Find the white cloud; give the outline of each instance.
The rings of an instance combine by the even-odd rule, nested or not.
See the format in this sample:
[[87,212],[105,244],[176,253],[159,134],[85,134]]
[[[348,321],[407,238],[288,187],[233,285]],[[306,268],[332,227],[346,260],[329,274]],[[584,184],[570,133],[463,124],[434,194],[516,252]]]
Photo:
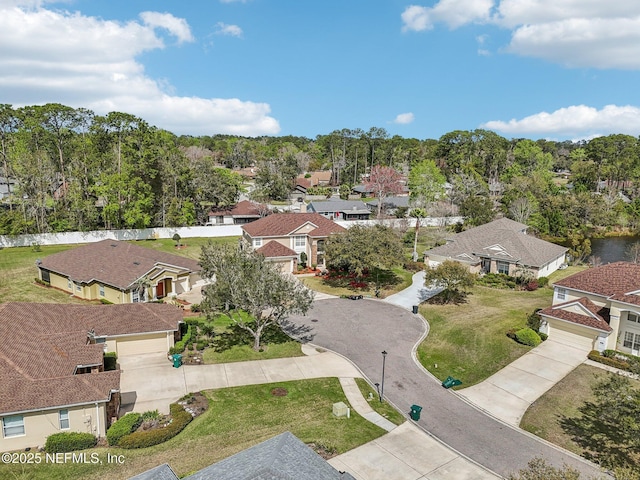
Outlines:
[[506,121],[495,120],[484,123],[480,127],[516,136],[521,135],[539,135],[586,138],[615,133],[622,133],[637,136],[640,132],[640,108],[632,106],[626,106],[608,105],[599,110],[585,105],[577,105],[559,109],[551,113],[543,112],[528,116],[519,120],[513,119]]
[[402,28],[403,31],[420,31],[427,30],[433,27],[433,24],[440,22],[445,23],[451,28],[456,28],[465,24],[473,22],[483,22],[489,19],[494,0],[441,0],[433,7],[425,7],[414,5],[407,7],[401,15],[404,24]]
[[511,41],[503,50],[514,54],[539,58],[572,67],[614,68],[621,69],[640,69],[640,3],[636,0],[617,0],[613,3],[600,0],[490,0],[472,1],[439,0],[432,8],[412,5],[402,13],[403,31],[418,31],[430,29],[437,23],[443,23],[453,28],[468,24],[491,24],[511,31]]
[[216,27],[216,34],[233,36],[236,37],[242,37],[243,33],[242,29],[239,26],[235,25],[226,24],[222,22],[218,22],[215,27]]
[[179,43],[195,41],[191,33],[190,27],[184,19],[176,17],[168,13],[163,13],[147,11],[140,14],[141,18],[147,26],[164,28],[178,38]]
[[394,120],[393,123],[400,124],[409,124],[413,122],[415,118],[414,114],[410,112],[406,113],[398,114]]
[[153,79],[145,74],[143,65],[136,58],[145,51],[164,48],[164,40],[156,34],[156,28],[165,28],[181,42],[193,40],[187,22],[169,14],[146,12],[140,15],[144,23],[133,21],[124,23],[72,13],[30,7],[36,3],[29,0],[20,3],[24,7],[16,7],[17,1],[0,0],[0,83],[1,101],[18,106],[54,102],[76,107],[87,107],[102,115],[114,110],[135,114],[151,124],[179,133],[198,135],[221,133],[240,134],[249,136],[279,133],[279,123],[271,116],[269,104],[235,99],[201,98],[174,95],[166,80]]

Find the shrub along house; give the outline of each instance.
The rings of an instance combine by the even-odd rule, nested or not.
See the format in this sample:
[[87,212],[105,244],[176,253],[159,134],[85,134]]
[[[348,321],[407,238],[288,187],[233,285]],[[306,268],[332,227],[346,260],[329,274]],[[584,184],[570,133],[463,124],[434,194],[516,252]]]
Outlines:
[[297,264],[304,259],[300,257],[305,253],[307,265],[325,266],[324,248],[325,242],[330,234],[346,231],[343,227],[317,213],[285,213],[283,214],[273,214],[251,223],[243,226],[243,244],[261,253],[270,261],[277,263],[285,273],[293,273],[297,268]]
[[116,304],[146,302],[188,292],[196,282],[200,280],[200,267],[197,261],[184,257],[138,246],[130,243],[113,240],[105,240],[89,244],[45,257],[38,264],[40,280],[54,287],[86,300],[98,300]]
[[500,273],[512,276],[517,276],[526,272],[536,278],[550,275],[565,263],[566,248],[537,238],[527,234],[528,226],[506,218],[502,218],[454,235],[448,239],[446,244],[432,249],[425,252],[425,262],[432,266],[436,266],[446,260],[454,260],[467,265],[472,273]]
[[640,352],[640,265],[626,262],[616,262],[582,271],[559,281],[554,284],[553,305],[538,312],[542,320],[540,330],[548,334],[549,338],[587,350],[595,349],[601,352],[607,349],[616,350],[638,356]]
[[164,304],[114,305],[79,305],[20,303],[5,303],[0,306],[0,382],[0,413],[2,428],[0,451],[9,451],[44,445],[47,436],[61,432],[87,432],[102,438],[114,418],[118,416],[120,404],[120,370],[104,371],[104,353],[111,350],[121,355],[151,351],[165,352],[172,346],[182,320],[182,311],[176,307]]

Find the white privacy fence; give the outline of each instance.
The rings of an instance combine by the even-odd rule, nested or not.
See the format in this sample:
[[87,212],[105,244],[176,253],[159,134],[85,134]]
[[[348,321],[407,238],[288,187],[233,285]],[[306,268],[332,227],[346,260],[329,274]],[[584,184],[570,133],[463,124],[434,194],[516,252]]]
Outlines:
[[[241,225],[222,225],[218,226],[206,226],[163,228],[131,229],[117,230],[104,230],[84,232],[68,232],[37,234],[29,234],[10,236],[0,236],[0,247],[14,247],[38,245],[78,244],[91,243],[106,239],[125,240],[144,240],[158,238],[172,238],[176,233],[182,238],[191,238],[198,237],[207,238],[237,236],[242,234]],[[415,226],[415,218],[405,219],[366,220],[348,221],[335,222],[346,228],[356,224],[366,225],[383,224],[397,228],[404,229]],[[444,217],[440,218],[427,218],[421,219],[421,226],[439,226],[455,224],[463,221],[463,217]]]

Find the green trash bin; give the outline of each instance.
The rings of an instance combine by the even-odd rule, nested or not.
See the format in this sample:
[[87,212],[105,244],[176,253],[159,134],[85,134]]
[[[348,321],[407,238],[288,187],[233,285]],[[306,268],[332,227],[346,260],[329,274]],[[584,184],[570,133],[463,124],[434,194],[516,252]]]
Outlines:
[[410,418],[415,421],[418,421],[420,418],[422,407],[414,404],[415,405],[411,405]]
[[462,383],[461,381],[451,376],[448,376],[442,383],[443,387],[448,389],[454,386],[461,385]]
[[173,354],[172,358],[173,362],[173,367],[175,368],[179,368],[182,364],[182,355],[180,354]]

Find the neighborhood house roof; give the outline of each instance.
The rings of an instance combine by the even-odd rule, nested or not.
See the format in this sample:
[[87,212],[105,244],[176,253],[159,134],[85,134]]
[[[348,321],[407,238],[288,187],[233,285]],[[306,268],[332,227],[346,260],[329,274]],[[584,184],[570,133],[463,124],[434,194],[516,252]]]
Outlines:
[[473,263],[478,263],[482,257],[487,257],[532,267],[541,267],[554,260],[566,252],[567,248],[548,242],[526,234],[527,225],[506,218],[502,218],[457,234],[452,237],[447,244],[432,249],[426,252],[429,256],[435,255]]
[[39,267],[68,277],[75,282],[87,284],[93,281],[104,283],[122,289],[126,289],[137,280],[149,272],[158,264],[176,267],[180,270],[188,272],[197,272],[201,270],[197,261],[185,257],[138,246],[131,243],[108,239],[78,247],[43,258]]
[[209,214],[209,216],[231,216],[239,218],[246,217],[261,217],[261,212],[257,205],[252,202],[247,200],[244,200],[239,202],[233,207],[229,209],[212,210]]
[[349,473],[341,473],[291,433],[285,432],[203,469],[187,477],[187,480],[355,480]]
[[640,296],[636,293],[640,291],[640,264],[625,262],[617,262],[588,269],[565,278],[555,283],[554,285],[571,289],[595,294],[626,303],[640,305]]
[[610,321],[609,310],[608,308],[598,306],[585,297],[579,299],[566,302],[549,307],[539,311],[537,314],[559,319],[608,332],[613,331],[609,325]]
[[152,304],[96,305],[80,305],[21,303],[5,303],[0,306],[0,368],[0,414],[34,410],[108,400],[112,391],[119,391],[120,371],[103,372],[74,375],[77,367],[103,365],[103,344],[88,344],[89,331],[93,331],[97,337],[164,331],[176,331],[182,318],[182,310],[170,305]]
[[[385,208],[392,208],[409,207],[409,196],[391,196],[384,198],[382,203]],[[379,200],[377,198],[367,202],[367,205],[377,208]]]
[[317,213],[283,213],[281,214],[273,214],[243,226],[241,227],[246,233],[252,237],[281,237],[290,235],[304,225],[308,223],[316,227],[306,234],[312,237],[326,237],[333,233],[337,233],[345,231],[343,227]]
[[275,241],[270,241],[263,246],[257,249],[256,251],[261,254],[265,257],[269,258],[282,257],[297,257],[297,253],[290,248],[274,240]]
[[313,201],[308,205],[307,210],[319,213],[327,213],[342,212],[352,214],[365,214],[369,215],[370,211],[364,202],[357,200],[337,200]]

